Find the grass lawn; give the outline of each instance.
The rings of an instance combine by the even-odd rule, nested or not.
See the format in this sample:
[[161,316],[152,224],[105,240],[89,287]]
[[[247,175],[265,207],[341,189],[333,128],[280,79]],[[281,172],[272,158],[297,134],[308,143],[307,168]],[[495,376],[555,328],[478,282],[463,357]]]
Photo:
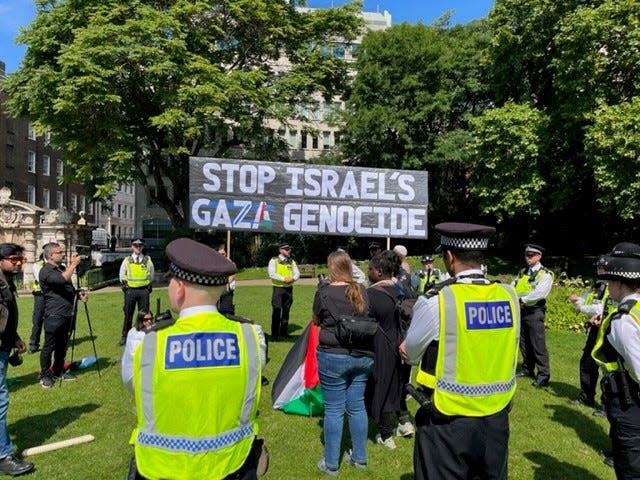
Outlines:
[[[97,291],[90,294],[89,311],[96,340],[101,376],[95,366],[78,372],[78,379],[47,390],[41,388],[37,381],[38,355],[25,355],[23,365],[9,370],[9,377],[20,381],[10,387],[9,429],[18,450],[91,433],[97,438],[93,442],[29,457],[36,465],[36,472],[25,478],[70,480],[103,479],[124,479],[132,450],[127,441],[135,422],[132,399],[121,383],[119,362],[122,348],[117,346],[122,322],[122,293]],[[606,419],[591,416],[591,409],[567,405],[567,400],[578,395],[578,362],[585,339],[583,333],[553,330],[548,332],[547,340],[551,358],[551,386],[542,390],[533,389],[528,379],[520,379],[511,414],[510,478],[520,480],[615,479],[614,471],[603,464],[598,450],[608,446],[608,425]],[[316,468],[316,462],[322,455],[321,419],[290,416],[271,409],[270,386],[263,387],[260,412],[261,422],[260,436],[265,439],[271,455],[271,466],[265,478],[286,480],[325,478]],[[397,450],[391,451],[369,441],[369,468],[361,472],[343,464],[339,477],[357,479],[412,479],[413,440],[397,439]],[[240,286],[236,292],[237,313],[256,319],[269,333],[270,327],[270,286]],[[315,285],[297,285],[290,326],[294,335],[300,333],[309,320]],[[80,304],[74,359],[93,354],[84,310]],[[286,341],[270,344],[270,359],[265,374],[272,381],[291,344]],[[25,340],[29,338],[32,297],[25,295],[19,299],[21,316],[20,333]],[[152,306],[160,297],[163,309],[167,308],[166,289],[155,289],[152,295]],[[411,400],[410,406],[414,411],[417,405]],[[376,431],[370,429],[370,439]]]

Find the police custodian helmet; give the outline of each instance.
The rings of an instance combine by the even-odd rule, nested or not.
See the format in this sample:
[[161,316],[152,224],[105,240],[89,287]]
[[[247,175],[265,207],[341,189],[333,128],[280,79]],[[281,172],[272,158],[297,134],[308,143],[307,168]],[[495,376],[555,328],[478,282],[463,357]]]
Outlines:
[[602,273],[598,274],[598,277],[605,280],[625,280],[640,281],[640,245],[628,242],[615,244],[610,254],[604,256],[604,264]]
[[225,285],[228,281],[228,276],[237,272],[235,264],[212,248],[188,238],[179,238],[169,243],[166,248],[166,254],[170,261],[169,274],[175,277],[188,282],[208,286]]

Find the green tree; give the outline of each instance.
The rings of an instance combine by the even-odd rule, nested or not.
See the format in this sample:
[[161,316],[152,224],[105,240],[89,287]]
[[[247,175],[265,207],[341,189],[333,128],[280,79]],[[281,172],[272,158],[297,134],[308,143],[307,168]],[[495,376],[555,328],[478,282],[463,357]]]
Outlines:
[[586,137],[587,151],[593,162],[597,188],[599,193],[599,200],[606,211],[625,220],[634,220],[640,217],[638,206],[640,202],[640,127],[637,122],[640,117],[640,97],[635,97],[631,101],[611,106],[603,106],[596,111],[594,123],[589,129]]
[[[278,158],[285,146],[268,127],[268,119],[284,123],[295,115],[295,106],[318,91],[328,99],[343,92],[348,78],[345,62],[327,53],[337,38],[350,43],[362,28],[359,1],[338,8],[303,12],[294,8],[303,2],[283,0],[153,0],[37,0],[37,17],[17,39],[28,47],[22,66],[2,85],[10,96],[9,109],[14,115],[27,116],[53,132],[52,141],[64,151],[68,178],[85,181],[96,197],[108,197],[116,183],[136,181],[143,185],[151,199],[165,209],[175,227],[184,225],[188,207],[188,156],[203,153],[219,156],[228,155],[231,148],[252,152],[258,158]],[[288,60],[289,69],[278,67],[277,60]]]
[[467,196],[467,164],[460,154],[470,137],[467,133],[469,115],[482,111],[489,102],[481,76],[480,57],[489,40],[486,23],[480,21],[448,28],[446,16],[435,26],[400,24],[386,30],[366,33],[359,51],[356,66],[357,72],[343,119],[342,152],[351,164],[375,167],[429,170],[432,181],[430,186],[431,209],[439,215],[446,215],[450,212],[464,210]]
[[483,213],[495,215],[500,221],[518,215],[524,215],[531,218],[540,214],[540,207],[546,203],[541,198],[547,183],[540,173],[540,153],[541,137],[546,131],[548,119],[538,110],[529,106],[512,103],[507,103],[502,107],[488,110],[472,120],[476,140],[470,146],[474,157],[478,159],[473,173],[472,192],[479,201],[479,205]]

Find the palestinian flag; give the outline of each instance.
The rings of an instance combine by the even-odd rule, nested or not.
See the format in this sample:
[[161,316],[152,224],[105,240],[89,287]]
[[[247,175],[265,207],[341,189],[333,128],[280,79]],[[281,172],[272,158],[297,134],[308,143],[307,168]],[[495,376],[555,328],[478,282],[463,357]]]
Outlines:
[[323,398],[318,373],[316,351],[319,341],[319,331],[316,325],[311,322],[306,328],[293,345],[285,358],[281,367],[273,383],[271,396],[273,408],[282,410],[286,413],[309,416],[315,416],[323,414]]

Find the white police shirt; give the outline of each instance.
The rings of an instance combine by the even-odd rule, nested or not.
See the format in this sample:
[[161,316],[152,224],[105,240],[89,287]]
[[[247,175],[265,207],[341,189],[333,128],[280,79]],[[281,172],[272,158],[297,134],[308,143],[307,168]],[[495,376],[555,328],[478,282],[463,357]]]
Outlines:
[[[629,314],[625,314],[611,323],[611,328],[607,338],[616,351],[620,354],[636,377],[640,379],[640,326]],[[640,293],[634,293],[624,297],[620,303],[634,299],[640,302]]]

